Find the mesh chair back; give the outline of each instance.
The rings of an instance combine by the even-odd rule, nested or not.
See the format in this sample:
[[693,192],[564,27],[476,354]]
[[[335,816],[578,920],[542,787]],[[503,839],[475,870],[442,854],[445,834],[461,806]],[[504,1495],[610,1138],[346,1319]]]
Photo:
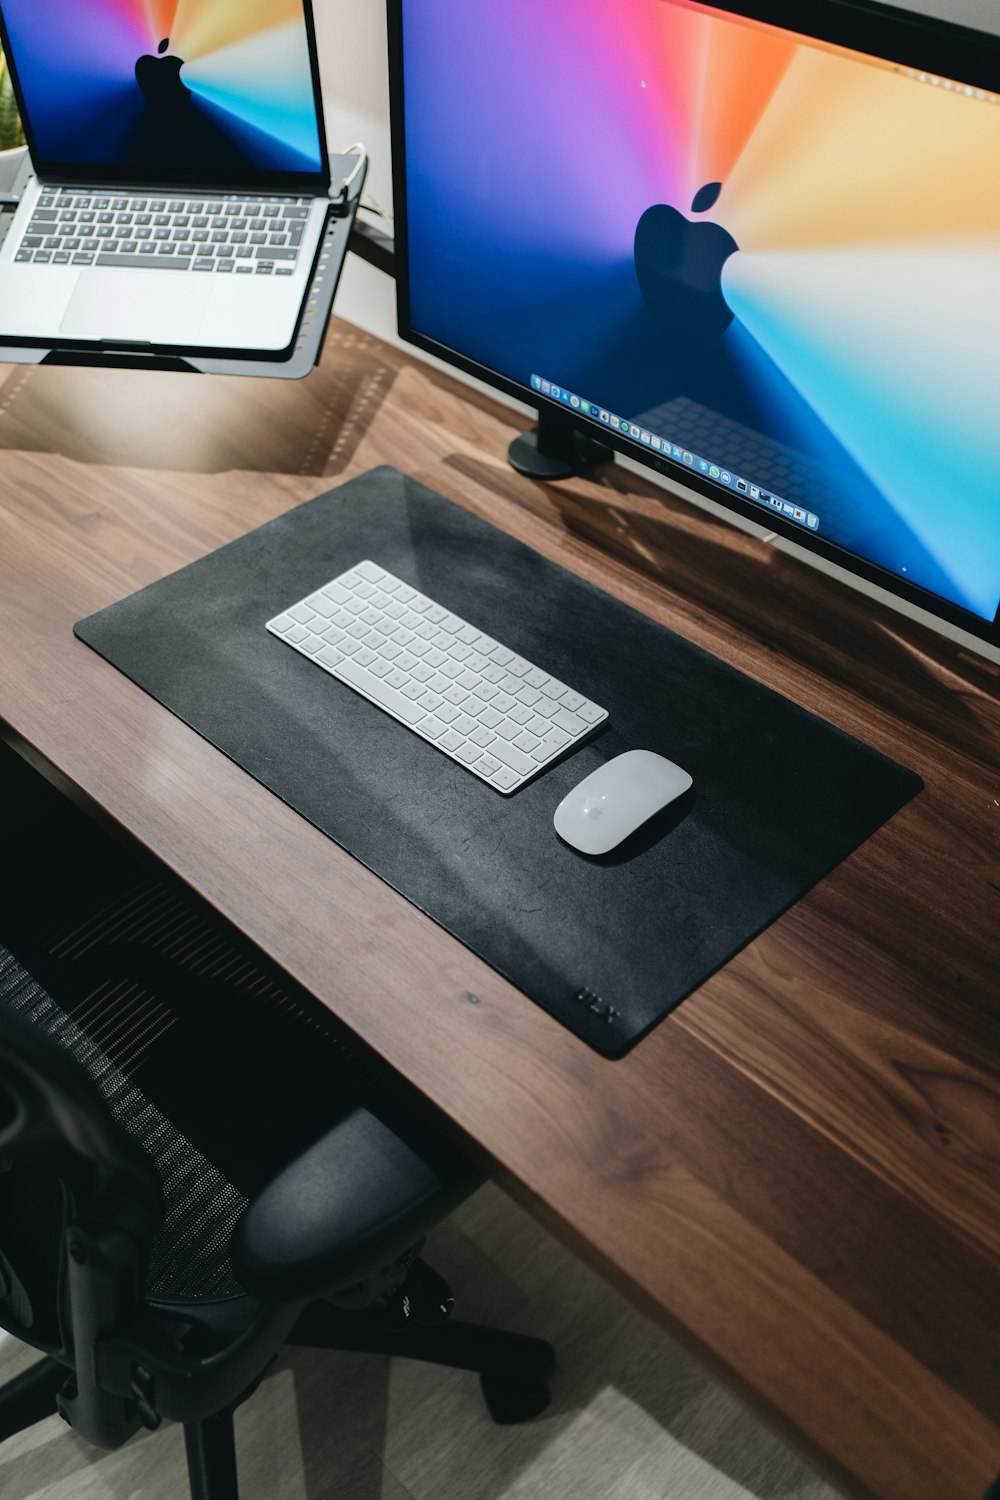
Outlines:
[[[57,1357],[70,1355],[67,1308],[63,1307],[67,1229],[74,1223],[122,1230],[135,1241],[137,1265],[144,1265],[154,1230],[161,1216],[159,1180],[151,1161],[116,1124],[98,1089],[83,1067],[31,1021],[29,1015],[0,1004],[0,1324],[27,1342]],[[31,986],[35,983],[7,951],[0,948],[0,988],[8,999],[12,986]]]

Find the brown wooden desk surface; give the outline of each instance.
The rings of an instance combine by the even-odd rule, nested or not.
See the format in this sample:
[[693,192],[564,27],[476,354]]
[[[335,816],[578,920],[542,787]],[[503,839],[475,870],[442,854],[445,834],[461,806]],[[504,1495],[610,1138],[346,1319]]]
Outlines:
[[[498,1180],[781,1431],[848,1493],[897,1500],[976,1500],[1000,1467],[1000,1158],[998,669],[617,468],[545,488],[518,478],[504,462],[512,414],[336,320],[320,367],[304,383],[50,369],[0,371],[0,731],[65,788],[126,830],[256,941],[431,1101]],[[919,772],[926,791],[619,1062],[604,1061],[402,899],[71,636],[73,622],[352,475],[387,460]]]

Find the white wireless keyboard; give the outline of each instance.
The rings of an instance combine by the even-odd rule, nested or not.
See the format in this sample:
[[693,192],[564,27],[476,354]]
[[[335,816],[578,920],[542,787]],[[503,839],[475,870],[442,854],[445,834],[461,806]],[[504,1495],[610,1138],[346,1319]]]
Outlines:
[[365,559],[267,622],[268,630],[499,791],[509,795],[592,731],[609,716],[603,709],[371,561]]

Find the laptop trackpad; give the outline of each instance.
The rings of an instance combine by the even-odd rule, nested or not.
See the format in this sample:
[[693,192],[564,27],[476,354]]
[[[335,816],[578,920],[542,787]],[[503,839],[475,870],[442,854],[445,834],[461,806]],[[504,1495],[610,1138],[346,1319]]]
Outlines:
[[211,275],[122,269],[108,272],[97,270],[81,271],[59,330],[63,336],[91,340],[111,339],[182,345],[196,340],[211,296],[213,279]]

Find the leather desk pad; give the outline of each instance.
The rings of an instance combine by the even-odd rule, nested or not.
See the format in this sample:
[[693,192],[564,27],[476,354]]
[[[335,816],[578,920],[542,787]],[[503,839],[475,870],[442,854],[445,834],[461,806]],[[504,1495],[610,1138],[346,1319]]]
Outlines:
[[[920,778],[643,616],[394,469],[384,466],[351,480],[77,624],[75,634],[495,968],[588,1044],[612,1058],[620,1054],[850,853],[921,788]],[[609,710],[610,720],[595,737],[508,799],[265,631],[265,620],[367,556]],[[551,815],[566,792],[599,764],[629,748],[653,749],[692,772],[694,789],[608,856],[595,859],[576,853],[555,835]]]

